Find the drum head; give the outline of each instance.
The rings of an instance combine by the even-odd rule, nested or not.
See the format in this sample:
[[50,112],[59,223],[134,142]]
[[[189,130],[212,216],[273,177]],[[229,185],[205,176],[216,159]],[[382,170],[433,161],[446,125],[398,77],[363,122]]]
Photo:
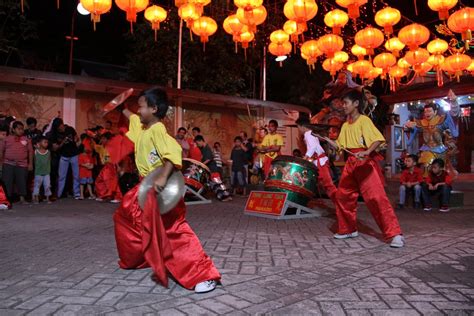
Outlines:
[[204,169],[208,172],[210,173],[210,169],[204,164],[203,163],[193,159],[189,158],[184,158],[181,160],[186,161],[187,161],[191,163],[199,166]]
[[312,163],[306,160],[292,156],[285,155],[281,155],[279,156],[278,156],[273,160],[274,162],[281,161],[298,164],[306,168],[317,170],[316,166]]

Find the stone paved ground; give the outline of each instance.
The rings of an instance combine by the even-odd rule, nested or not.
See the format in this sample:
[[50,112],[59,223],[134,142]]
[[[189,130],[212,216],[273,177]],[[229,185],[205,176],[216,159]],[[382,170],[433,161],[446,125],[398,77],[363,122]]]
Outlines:
[[[238,198],[227,204],[215,202],[211,205],[189,207],[188,219],[223,276],[223,286],[208,294],[197,295],[173,283],[166,289],[154,283],[149,269],[139,270],[122,270],[118,268],[111,215],[114,209],[113,205],[94,202],[65,200],[51,205],[15,207],[15,212],[0,213],[0,315],[133,314],[192,315],[230,314],[235,315],[257,314],[292,315],[474,315],[474,189],[471,182],[461,185],[466,193],[466,207],[447,214],[436,212],[428,213],[407,209],[397,212],[408,243],[406,248],[393,250],[381,241],[379,232],[364,206],[360,206],[360,230],[363,234],[358,238],[346,241],[334,241],[330,229],[334,224],[334,216],[317,219],[278,221],[247,216],[242,213],[244,199]],[[392,196],[396,186],[392,183],[390,190]]]

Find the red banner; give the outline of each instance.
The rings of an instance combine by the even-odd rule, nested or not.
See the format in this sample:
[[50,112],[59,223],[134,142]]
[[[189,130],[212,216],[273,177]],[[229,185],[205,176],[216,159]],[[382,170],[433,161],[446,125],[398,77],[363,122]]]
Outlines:
[[249,197],[246,205],[245,212],[254,212],[263,214],[280,216],[287,197],[287,193],[279,192],[253,191],[252,190]]

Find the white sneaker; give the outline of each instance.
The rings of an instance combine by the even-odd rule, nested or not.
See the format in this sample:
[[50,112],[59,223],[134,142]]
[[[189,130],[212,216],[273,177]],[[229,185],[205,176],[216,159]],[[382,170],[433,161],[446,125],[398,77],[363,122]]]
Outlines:
[[195,293],[206,293],[212,291],[216,288],[217,284],[218,283],[214,280],[209,280],[202,282],[198,283],[195,287]]
[[8,206],[5,204],[0,204],[0,210],[8,210]]
[[447,207],[442,207],[438,210],[441,212],[448,212],[451,210]]
[[400,248],[404,247],[404,237],[401,235],[397,235],[395,236],[394,236],[390,244],[390,247],[395,248]]
[[114,199],[110,201],[110,203],[117,204],[121,202],[121,200],[115,199]]
[[339,233],[334,234],[334,238],[337,239],[345,239],[358,237],[358,231],[353,232],[348,234],[337,234]]
[[430,211],[433,209],[430,207],[425,207],[424,210],[425,211],[429,212]]
[[95,200],[99,202],[103,202],[104,200],[101,198],[96,198]]

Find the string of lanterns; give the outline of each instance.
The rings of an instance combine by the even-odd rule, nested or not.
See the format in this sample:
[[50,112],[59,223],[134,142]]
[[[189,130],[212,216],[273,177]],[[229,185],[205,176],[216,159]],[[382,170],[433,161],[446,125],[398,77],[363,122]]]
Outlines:
[[[353,39],[355,44],[348,49],[358,60],[350,61],[349,55],[343,51],[345,43],[340,31],[352,20],[355,31],[361,8],[369,0],[335,0],[336,4],[348,11],[334,8],[324,15],[324,23],[332,32],[306,41],[303,34],[308,30],[308,22],[318,14],[318,5],[315,0],[286,0],[283,9],[283,14],[288,20],[282,24],[282,28],[272,32],[269,37],[268,51],[280,62],[299,48],[301,56],[308,64],[310,71],[314,68],[319,57],[323,57],[322,67],[332,75],[344,68],[363,79],[373,79],[379,76],[390,79],[391,89],[395,90],[397,83],[412,72],[417,76],[424,76],[433,68],[436,72],[439,87],[443,84],[443,72],[459,79],[465,70],[474,75],[474,61],[465,53],[469,48],[474,28],[474,7],[464,7],[454,12],[450,16],[449,11],[458,4],[458,0],[426,0],[430,9],[437,12],[440,20],[445,21],[450,32],[460,34],[465,46],[461,49],[455,48],[444,40],[436,38],[430,41],[430,30],[421,24],[412,23],[401,28],[395,36],[393,29],[401,20],[402,16],[399,10],[386,5],[383,9],[376,11],[373,3],[375,24],[384,30],[368,25],[356,32]],[[268,14],[262,0],[233,0],[236,10],[230,15],[226,17],[222,25],[225,32],[231,35],[235,45],[236,53],[239,43],[245,50],[255,38],[257,27],[265,22]],[[205,48],[205,44],[218,28],[217,22],[213,18],[203,15],[205,6],[210,4],[212,0],[175,0],[179,17],[184,21],[192,34],[198,35]],[[144,11],[144,17],[150,24],[156,39],[160,24],[167,19],[167,10],[157,5],[150,5],[149,0],[115,0],[115,4],[126,13],[126,18],[130,23],[132,32],[138,13]],[[101,15],[110,11],[112,7],[112,0],[79,0],[82,7],[89,12],[95,29]],[[385,49],[376,55],[375,50]],[[399,56],[407,48],[403,58]],[[329,5],[323,2],[323,6]],[[451,56],[445,56],[449,52]],[[427,43],[426,47],[421,46]]]

